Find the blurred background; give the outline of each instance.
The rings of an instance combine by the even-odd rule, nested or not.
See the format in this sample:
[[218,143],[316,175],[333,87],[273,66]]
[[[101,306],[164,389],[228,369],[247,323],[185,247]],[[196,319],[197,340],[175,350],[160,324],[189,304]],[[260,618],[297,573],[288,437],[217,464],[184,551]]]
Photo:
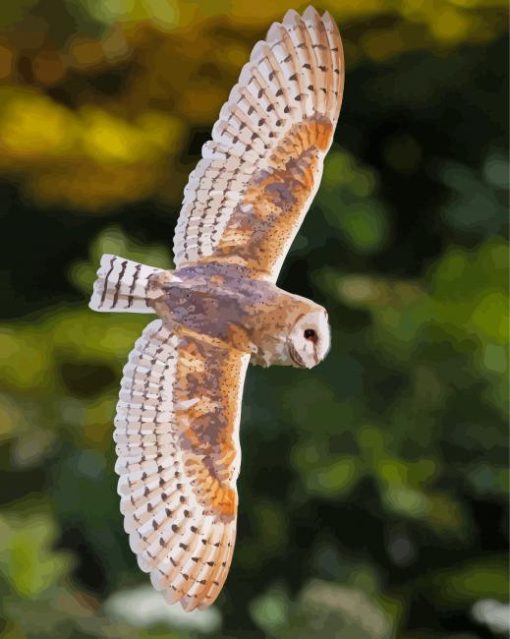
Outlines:
[[130,552],[118,508],[112,425],[122,366],[148,317],[94,314],[86,307],[100,254],[110,252],[157,266],[171,267],[171,240],[186,179],[252,46],[288,8],[305,9],[287,0],[18,0],[0,3],[0,251],[3,318],[0,325],[0,639],[157,639],[216,638],[469,639],[507,636],[509,626],[507,552],[507,376],[508,304],[507,12],[504,0],[345,0],[320,3],[339,23],[345,46],[347,73],[344,106],[320,191],[284,266],[279,285],[327,306],[334,329],[333,351],[325,362],[309,374],[295,369],[249,369],[243,410],[238,543],[226,589],[212,610],[188,616],[153,592]]

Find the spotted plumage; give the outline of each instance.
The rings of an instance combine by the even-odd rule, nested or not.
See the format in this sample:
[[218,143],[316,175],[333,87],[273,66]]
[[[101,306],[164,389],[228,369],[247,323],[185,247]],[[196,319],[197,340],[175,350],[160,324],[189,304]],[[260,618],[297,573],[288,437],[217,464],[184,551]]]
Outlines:
[[213,129],[211,141],[204,145],[200,162],[190,176],[174,237],[175,271],[163,271],[108,254],[102,258],[90,305],[94,310],[154,313],[160,318],[150,322],[137,342],[125,365],[115,421],[116,463],[125,529],[142,570],[149,572],[153,586],[164,592],[168,602],[180,602],[186,610],[211,605],[221,591],[231,563],[235,540],[238,497],[236,483],[240,467],[239,427],[242,392],[248,362],[265,366],[276,364],[310,368],[320,362],[329,350],[330,336],[326,310],[312,302],[279,289],[275,284],[284,258],[318,188],[325,155],[329,149],[339,114],[343,89],[344,67],[340,35],[331,17],[308,8],[302,16],[293,11],[271,27],[265,40],[256,44]]

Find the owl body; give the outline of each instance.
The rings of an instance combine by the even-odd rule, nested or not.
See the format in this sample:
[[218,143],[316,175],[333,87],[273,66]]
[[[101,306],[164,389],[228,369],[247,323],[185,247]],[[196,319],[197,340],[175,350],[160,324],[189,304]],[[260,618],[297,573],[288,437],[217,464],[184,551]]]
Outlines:
[[308,8],[302,16],[289,10],[281,23],[272,24],[265,39],[256,44],[223,108],[186,187],[174,238],[175,271],[165,271],[111,255],[103,255],[89,306],[95,311],[156,314],[135,344],[124,369],[114,425],[120,505],[129,542],[140,567],[171,604],[179,601],[185,610],[208,607],[215,601],[227,577],[234,550],[238,499],[236,484],[241,458],[239,431],[243,386],[248,364],[293,366],[308,370],[322,361],[330,348],[330,332],[326,310],[313,302],[279,289],[276,283],[284,257],[301,224],[320,183],[324,158],[331,144],[343,96],[344,64],[340,35],[331,15]]
[[211,263],[153,275],[148,280],[152,290],[150,304],[168,329],[178,334],[206,337],[215,345],[234,349],[250,355],[252,363],[267,366],[276,364],[296,365],[289,357],[286,351],[287,340],[298,318],[314,312],[325,313],[325,309],[311,301],[283,290],[270,282],[240,275],[240,268],[235,265]]

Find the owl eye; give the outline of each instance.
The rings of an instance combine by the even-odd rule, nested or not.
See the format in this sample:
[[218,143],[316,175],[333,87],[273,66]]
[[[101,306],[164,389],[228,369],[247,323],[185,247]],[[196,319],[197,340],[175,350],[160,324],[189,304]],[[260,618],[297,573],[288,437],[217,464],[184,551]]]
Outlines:
[[304,335],[305,339],[315,343],[317,342],[318,338],[316,331],[312,329],[307,329],[304,331]]

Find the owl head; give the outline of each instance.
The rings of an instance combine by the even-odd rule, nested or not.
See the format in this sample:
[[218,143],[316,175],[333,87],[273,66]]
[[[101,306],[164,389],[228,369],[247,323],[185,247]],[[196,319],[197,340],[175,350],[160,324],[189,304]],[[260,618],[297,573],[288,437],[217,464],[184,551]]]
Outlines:
[[326,310],[320,306],[308,312],[300,315],[293,325],[288,335],[286,343],[288,356],[290,360],[290,364],[296,367],[311,368],[315,366],[323,360],[329,350],[331,341],[330,334],[330,329]]

